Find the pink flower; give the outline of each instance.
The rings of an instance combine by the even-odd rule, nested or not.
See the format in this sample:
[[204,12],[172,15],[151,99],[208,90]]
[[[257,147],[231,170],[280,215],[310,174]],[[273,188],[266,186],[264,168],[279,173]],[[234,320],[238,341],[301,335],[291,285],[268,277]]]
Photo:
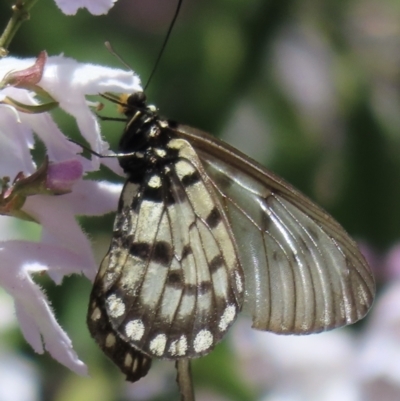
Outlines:
[[[38,60],[9,58],[0,60],[0,80],[3,84],[0,94],[0,178],[9,177],[9,181],[4,181],[0,199],[0,225],[12,215],[36,222],[41,228],[40,242],[28,241],[3,234],[0,243],[0,284],[13,298],[18,321],[25,338],[36,352],[43,353],[45,349],[58,361],[79,374],[86,374],[86,367],[76,354],[69,337],[58,323],[46,296],[32,278],[35,273],[47,274],[59,285],[64,276],[75,273],[83,274],[92,281],[98,268],[93,256],[90,242],[75,219],[77,215],[100,215],[116,210],[121,186],[110,183],[82,179],[86,172],[97,170],[103,162],[116,171],[120,170],[116,159],[101,159],[93,156],[91,161],[79,155],[81,148],[67,139],[57,126],[48,112],[40,112],[44,106],[35,98],[35,92],[40,90],[52,97],[51,106],[57,105],[74,118],[81,133],[93,150],[103,154],[108,151],[108,144],[102,140],[96,117],[89,107],[85,96],[106,92],[133,92],[141,90],[139,78],[134,73],[100,66],[84,64],[63,56],[46,57],[43,53]],[[49,162],[38,169],[30,152],[35,146],[34,132],[45,145]]]

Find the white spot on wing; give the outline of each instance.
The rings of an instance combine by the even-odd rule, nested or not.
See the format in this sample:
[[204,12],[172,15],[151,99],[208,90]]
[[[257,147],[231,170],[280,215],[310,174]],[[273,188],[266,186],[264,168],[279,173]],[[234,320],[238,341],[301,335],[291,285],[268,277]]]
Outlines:
[[135,242],[142,242],[153,243],[164,208],[164,204],[162,202],[156,203],[152,201],[143,200],[141,203],[140,210],[136,227],[135,238]]
[[179,150],[185,145],[185,141],[184,141],[181,139],[172,139],[168,142],[167,147],[170,149],[174,149]]
[[132,361],[133,361],[132,357],[130,353],[127,353],[125,357],[124,364],[126,367],[130,367],[132,365]]
[[99,308],[97,306],[93,311],[91,317],[92,320],[95,321],[96,321],[101,318],[101,312]]
[[179,160],[179,161],[175,163],[175,168],[179,178],[181,179],[186,176],[192,174],[196,172],[196,169],[190,164],[186,161],[182,160]]
[[213,336],[212,334],[209,330],[203,329],[196,335],[193,346],[194,346],[195,351],[198,353],[202,352],[208,349],[212,346],[213,342]]
[[127,182],[124,187],[122,192],[121,195],[122,205],[130,207],[132,201],[137,194],[139,187],[139,185],[131,182]]
[[125,327],[125,331],[127,336],[132,340],[136,340],[136,341],[140,340],[143,336],[145,328],[143,323],[141,319],[136,319],[127,323]]
[[156,355],[159,356],[163,355],[165,348],[167,340],[167,338],[165,334],[159,334],[152,340],[151,341],[149,347],[151,352]]
[[155,151],[156,154],[160,157],[165,157],[166,155],[166,151],[163,149],[156,148]]
[[231,322],[235,319],[236,313],[236,307],[233,305],[228,305],[225,309],[224,313],[221,317],[218,327],[219,327],[220,331],[225,331],[228,327]]
[[169,348],[169,351],[172,356],[183,356],[186,354],[188,346],[187,345],[187,339],[185,335],[182,335],[179,339],[172,342]]
[[111,294],[107,299],[107,303],[108,311],[109,315],[114,318],[117,318],[121,316],[125,313],[125,305],[122,300],[122,299],[117,297],[115,294]]
[[156,175],[154,175],[149,179],[148,183],[148,187],[149,186],[153,188],[160,188],[161,186],[161,180],[160,176]]
[[109,333],[106,338],[105,345],[108,348],[110,348],[114,346],[116,342],[115,334]]

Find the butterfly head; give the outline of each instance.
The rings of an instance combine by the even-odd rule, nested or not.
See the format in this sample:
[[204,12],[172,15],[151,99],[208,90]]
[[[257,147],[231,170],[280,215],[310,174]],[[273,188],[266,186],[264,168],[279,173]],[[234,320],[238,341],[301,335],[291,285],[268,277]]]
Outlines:
[[123,94],[119,96],[119,102],[118,100],[119,107],[118,111],[123,114],[129,119],[135,116],[138,112],[145,114],[149,116],[153,116],[157,115],[158,109],[153,105],[147,105],[147,98],[144,92],[140,91],[132,94]]

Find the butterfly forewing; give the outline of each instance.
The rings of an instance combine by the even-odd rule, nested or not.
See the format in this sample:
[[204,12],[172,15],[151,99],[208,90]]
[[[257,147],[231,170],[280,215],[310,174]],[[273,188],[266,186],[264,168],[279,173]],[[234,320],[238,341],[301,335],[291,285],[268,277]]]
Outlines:
[[230,226],[217,194],[192,147],[185,140],[173,139],[166,145],[177,153],[176,157],[168,163],[147,171],[141,184],[127,183],[122,193],[110,249],[102,264],[96,283],[102,286],[106,313],[113,330],[123,340],[147,355],[162,358],[196,357],[208,353],[224,335],[240,311],[243,298],[243,275],[239,261],[236,246]]
[[253,328],[289,334],[304,334],[326,330],[355,322],[365,315],[372,303],[375,291],[374,280],[369,267],[354,242],[340,225],[325,212],[282,180],[236,150],[205,134],[187,127],[179,126],[180,133],[192,142],[225,208],[239,251],[239,257],[245,273],[245,295],[244,310],[253,316]]

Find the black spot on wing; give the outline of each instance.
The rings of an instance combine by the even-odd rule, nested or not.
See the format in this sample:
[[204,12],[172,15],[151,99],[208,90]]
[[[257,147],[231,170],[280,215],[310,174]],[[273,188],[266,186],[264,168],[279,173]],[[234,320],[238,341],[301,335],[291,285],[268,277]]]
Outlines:
[[191,295],[189,296],[198,295],[203,295],[207,293],[212,290],[212,285],[210,281],[203,281],[197,284],[186,284],[185,287],[184,292],[185,290],[185,295]]
[[183,282],[183,278],[182,271],[180,270],[172,270],[174,271],[169,271],[166,282],[167,286],[169,286],[177,289],[182,288]]
[[173,255],[173,250],[171,246],[168,242],[162,241],[160,241],[155,244],[153,251],[152,258],[153,261],[162,265],[163,266],[168,267],[171,263]]
[[221,215],[219,211],[216,207],[214,207],[206,219],[206,224],[212,229],[216,227],[219,223],[221,220]]
[[201,295],[208,293],[212,288],[211,282],[209,281],[203,281],[198,284],[198,294]]
[[195,184],[200,181],[201,178],[199,173],[197,171],[193,171],[193,172],[182,177],[182,180],[181,180],[184,187],[188,187]]
[[162,186],[155,188],[147,185],[144,189],[143,194],[143,200],[151,201],[154,202],[159,203],[163,201],[163,191]]
[[212,273],[216,271],[220,268],[224,266],[224,261],[222,256],[220,255],[216,255],[212,260],[209,265],[210,272]]
[[148,259],[151,249],[151,244],[143,242],[135,242],[137,243],[132,243],[129,250],[130,254],[144,260]]
[[181,260],[183,260],[189,256],[189,255],[193,253],[192,249],[190,245],[185,245],[183,248],[181,258]]

